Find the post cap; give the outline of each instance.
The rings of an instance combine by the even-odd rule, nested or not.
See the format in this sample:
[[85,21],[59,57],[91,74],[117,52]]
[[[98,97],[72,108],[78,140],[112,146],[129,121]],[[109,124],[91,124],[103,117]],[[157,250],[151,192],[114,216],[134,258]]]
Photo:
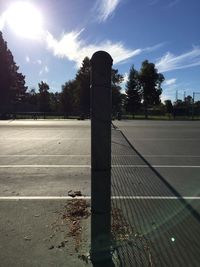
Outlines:
[[113,60],[109,53],[108,53],[104,51],[98,51],[94,53],[91,59],[91,63],[93,64],[97,63],[104,64],[108,65],[106,64],[112,65],[113,61]]

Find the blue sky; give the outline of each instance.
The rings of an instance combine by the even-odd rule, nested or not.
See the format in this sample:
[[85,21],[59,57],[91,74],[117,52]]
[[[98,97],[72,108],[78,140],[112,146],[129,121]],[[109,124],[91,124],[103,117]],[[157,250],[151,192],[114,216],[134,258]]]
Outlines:
[[[37,84],[42,80],[48,83],[52,91],[60,91],[62,84],[75,77],[76,72],[85,56],[91,57],[96,50],[104,50],[110,53],[114,61],[114,68],[126,77],[132,64],[139,70],[142,62],[146,59],[156,64],[158,71],[163,73],[165,77],[163,88],[162,100],[169,99],[175,100],[176,90],[178,90],[178,97],[183,100],[184,90],[187,96],[193,92],[200,92],[200,36],[199,32],[200,20],[200,0],[75,0],[31,0],[27,1],[7,0],[0,0],[0,29],[3,33],[4,38],[13,54],[16,62],[20,67],[20,71],[26,75],[26,83],[29,88],[33,87],[37,88]],[[29,8],[25,16],[26,4]]]

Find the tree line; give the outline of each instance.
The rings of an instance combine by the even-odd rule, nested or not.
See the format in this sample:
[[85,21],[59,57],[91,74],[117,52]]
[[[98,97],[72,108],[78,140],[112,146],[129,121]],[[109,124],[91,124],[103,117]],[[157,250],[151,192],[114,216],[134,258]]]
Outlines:
[[[78,70],[74,79],[65,82],[65,84],[61,86],[61,92],[51,92],[51,89],[47,83],[43,81],[38,82],[38,88],[30,88],[29,90],[25,84],[25,76],[19,72],[19,68],[15,62],[12,53],[8,48],[7,43],[3,38],[2,32],[0,32],[0,118],[6,117],[9,114],[19,112],[52,112],[63,113],[67,116],[74,115],[80,116],[83,118],[88,117],[90,113],[90,59],[87,57],[84,58],[81,66]],[[161,103],[162,85],[164,78],[163,74],[159,73],[155,67],[155,65],[147,60],[141,63],[141,67],[139,71],[136,70],[132,64],[128,75],[128,79],[125,85],[125,93],[122,92],[122,83],[124,79],[123,75],[119,73],[117,69],[112,69],[111,81],[112,97],[112,110],[113,116],[118,116],[122,113],[126,113],[130,114],[134,117],[139,111],[143,111],[146,117],[148,117],[148,112],[152,107],[159,106],[163,109],[163,104]],[[166,111],[172,113],[171,101],[167,100],[164,106]]]

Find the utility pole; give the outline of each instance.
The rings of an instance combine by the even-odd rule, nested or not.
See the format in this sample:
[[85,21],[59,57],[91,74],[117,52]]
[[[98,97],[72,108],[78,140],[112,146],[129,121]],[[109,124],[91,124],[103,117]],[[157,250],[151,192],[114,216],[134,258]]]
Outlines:
[[178,90],[176,90],[176,103],[178,99]]
[[113,60],[109,54],[103,51],[99,51],[94,53],[91,59],[91,247],[90,256],[93,263],[100,263],[100,266],[105,266],[104,262],[108,263],[111,259],[111,69]]
[[184,97],[183,101],[185,102],[186,98],[186,91],[184,91]]
[[200,92],[193,92],[193,99],[192,112],[192,120],[194,117],[194,109],[195,99],[195,95],[196,95],[200,94]]

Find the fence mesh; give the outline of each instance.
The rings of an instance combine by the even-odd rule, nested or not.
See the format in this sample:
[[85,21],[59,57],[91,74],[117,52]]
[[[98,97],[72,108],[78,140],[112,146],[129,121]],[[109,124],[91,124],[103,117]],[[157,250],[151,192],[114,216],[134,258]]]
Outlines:
[[[150,165],[147,161],[133,146],[122,132],[113,127],[112,132],[112,228],[113,250],[113,260],[120,266],[199,266],[200,258],[200,247],[199,243],[200,229],[200,216],[194,207],[193,203],[186,202],[180,195],[165,179],[161,174]],[[166,196],[171,197],[171,199],[161,198]]]

